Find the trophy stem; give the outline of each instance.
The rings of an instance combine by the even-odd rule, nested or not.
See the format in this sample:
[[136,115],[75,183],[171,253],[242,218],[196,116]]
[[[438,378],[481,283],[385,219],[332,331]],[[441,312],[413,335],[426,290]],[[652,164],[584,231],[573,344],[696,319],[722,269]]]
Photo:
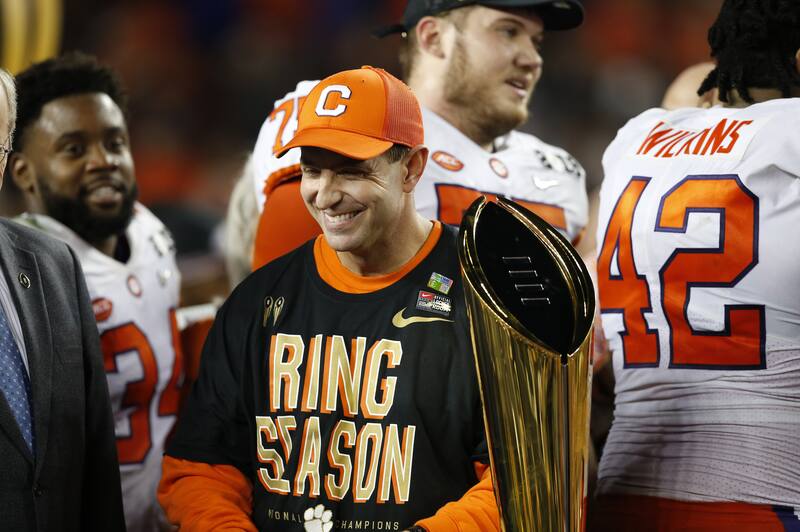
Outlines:
[[563,424],[563,429],[565,448],[562,457],[562,463],[565,479],[562,485],[563,496],[563,500],[566,507],[564,513],[564,532],[569,532],[572,528],[570,521],[572,516],[571,499],[570,492],[572,484],[570,463],[572,456],[570,417],[569,396],[569,373],[567,367],[566,357],[562,355],[562,365],[561,380],[562,398],[564,407]]
[[594,316],[594,292],[588,271],[574,249],[557,231],[535,215],[504,199],[495,204],[478,199],[468,210],[462,222],[459,252],[463,275],[465,299],[482,401],[496,498],[503,532],[580,532],[585,522],[591,383],[592,324]]

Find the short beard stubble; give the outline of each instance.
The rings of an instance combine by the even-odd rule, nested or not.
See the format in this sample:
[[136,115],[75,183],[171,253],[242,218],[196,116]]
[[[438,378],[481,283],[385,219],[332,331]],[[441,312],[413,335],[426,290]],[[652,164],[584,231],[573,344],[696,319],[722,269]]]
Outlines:
[[467,59],[467,53],[459,34],[454,44],[453,57],[445,76],[444,99],[461,110],[460,122],[465,134],[481,145],[489,144],[496,138],[504,135],[524,123],[528,117],[527,109],[503,109],[497,104],[493,104],[494,98],[491,88],[486,85],[480,72],[471,72],[472,68]]
[[40,195],[47,215],[57,220],[69,228],[86,241],[92,244],[101,242],[111,236],[123,234],[129,224],[133,214],[135,202],[138,196],[138,188],[135,182],[129,190],[124,192],[122,203],[116,213],[106,216],[93,214],[85,199],[88,193],[82,186],[78,198],[71,198],[55,193],[45,180],[39,179],[39,185]]

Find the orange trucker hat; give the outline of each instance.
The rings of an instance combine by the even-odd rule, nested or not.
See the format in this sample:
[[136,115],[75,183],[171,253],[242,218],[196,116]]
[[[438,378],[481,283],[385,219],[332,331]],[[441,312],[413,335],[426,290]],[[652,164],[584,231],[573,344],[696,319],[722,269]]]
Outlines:
[[380,155],[396,143],[411,147],[423,144],[424,138],[421,111],[417,100],[410,88],[401,81],[382,69],[364,66],[359,69],[344,71],[333,75],[321,81],[311,91],[300,109],[297,132],[290,142],[274,153],[279,157],[294,147],[312,146],[325,149],[353,159],[364,160]]

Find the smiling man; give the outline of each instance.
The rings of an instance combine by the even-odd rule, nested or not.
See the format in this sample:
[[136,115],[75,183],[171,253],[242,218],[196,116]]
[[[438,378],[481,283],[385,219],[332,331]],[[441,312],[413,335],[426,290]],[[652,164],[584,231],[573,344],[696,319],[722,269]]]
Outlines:
[[215,530],[222,526],[243,530],[326,532],[332,529],[397,530],[415,527],[439,531],[459,530],[490,531],[499,527],[484,436],[479,392],[471,355],[454,228],[425,219],[415,210],[414,191],[428,162],[420,109],[410,89],[383,70],[366,67],[329,76],[311,91],[300,116],[297,134],[284,150],[301,147],[302,197],[311,216],[319,223],[324,234],[262,268],[239,285],[218,314],[203,353],[200,374],[166,455],[159,497],[171,521],[187,531]]
[[10,163],[12,176],[25,195],[29,210],[18,220],[67,242],[76,252],[83,267],[99,331],[114,415],[126,521],[130,531],[155,531],[164,521],[155,497],[164,442],[176,418],[183,367],[175,316],[180,291],[172,241],[165,227],[141,204],[136,203],[137,189],[125,115],[125,96],[113,73],[87,55],[70,54],[31,66],[17,77],[20,90],[18,130]]
[[[584,169],[570,154],[535,137],[515,130],[529,119],[529,103],[543,70],[542,46],[545,32],[575,28],[584,19],[580,2],[573,0],[409,0],[401,23],[383,30],[381,34],[403,33],[400,55],[406,81],[420,101],[431,161],[415,191],[416,208],[426,218],[458,225],[467,206],[481,194],[510,196],[551,223],[575,243],[580,237],[588,218]],[[301,208],[299,150],[291,150],[284,158],[276,158],[272,152],[284,146],[296,132],[299,109],[316,82],[305,81],[276,103],[263,125],[244,179],[249,179],[261,212],[253,248],[254,269],[290,250],[320,232],[318,224]],[[247,243],[236,235],[229,240],[246,247]],[[233,202],[233,218],[240,203]]]

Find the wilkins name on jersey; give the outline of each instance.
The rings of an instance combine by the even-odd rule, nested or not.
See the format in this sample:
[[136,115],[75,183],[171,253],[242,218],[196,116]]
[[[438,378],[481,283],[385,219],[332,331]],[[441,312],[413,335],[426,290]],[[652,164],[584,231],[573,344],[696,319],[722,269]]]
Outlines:
[[800,148],[800,99],[780,99],[743,108],[682,109],[669,112],[659,109],[647,111],[624,126],[604,155],[605,179],[601,190],[598,231],[598,278],[604,330],[612,349],[616,382],[615,419],[601,463],[599,489],[603,494],[624,492],[696,501],[736,501],[800,507],[800,336],[800,241],[795,234],[800,224]]

